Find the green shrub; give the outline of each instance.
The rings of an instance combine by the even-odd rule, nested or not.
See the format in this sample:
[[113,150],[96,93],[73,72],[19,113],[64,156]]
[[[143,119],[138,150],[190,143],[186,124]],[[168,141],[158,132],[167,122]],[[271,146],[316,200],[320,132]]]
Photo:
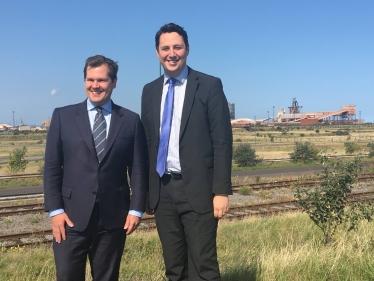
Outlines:
[[346,142],[344,143],[345,149],[345,153],[348,154],[352,154],[361,150],[361,147],[357,144],[353,142]]
[[241,195],[247,196],[250,195],[251,191],[251,188],[248,186],[241,186],[239,189],[238,193]]
[[349,131],[347,130],[336,130],[338,131],[333,131],[330,133],[337,135],[337,136],[350,135]]
[[369,143],[367,144],[368,150],[368,156],[369,158],[373,158],[374,156],[374,143]]
[[28,162],[24,159],[25,153],[26,155],[27,149],[24,145],[22,149],[18,148],[16,148],[10,153],[9,157],[9,161],[8,168],[11,173],[23,172],[26,168]]
[[262,160],[256,155],[256,151],[248,144],[241,144],[234,150],[233,157],[234,161],[240,166],[254,166],[263,161]]
[[307,162],[318,159],[319,150],[313,146],[310,142],[295,142],[295,147],[293,152],[289,154],[292,161],[295,162]]
[[340,160],[333,161],[331,165],[324,165],[319,186],[313,189],[309,187],[302,187],[298,184],[295,196],[305,212],[309,215],[310,219],[321,229],[324,235],[325,244],[329,243],[334,235],[339,225],[344,224],[348,225],[347,231],[357,230],[359,221],[364,219],[371,221],[374,209],[370,203],[365,205],[360,203],[356,203],[347,209],[348,199],[348,195],[352,192],[353,186],[361,172],[362,165],[358,157],[354,161],[348,162],[343,162]]

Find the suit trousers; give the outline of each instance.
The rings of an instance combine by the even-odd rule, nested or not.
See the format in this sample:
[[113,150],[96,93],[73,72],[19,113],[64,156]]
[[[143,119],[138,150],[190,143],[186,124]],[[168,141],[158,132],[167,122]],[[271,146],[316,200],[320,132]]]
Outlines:
[[53,246],[56,268],[57,281],[85,281],[87,255],[89,259],[91,268],[91,274],[94,281],[117,281],[119,277],[119,268],[126,238],[126,231],[122,228],[111,230],[106,230],[102,225],[100,217],[99,204],[96,202],[87,227],[83,232],[78,232],[67,226],[66,227],[66,240],[58,244],[54,238]]
[[[196,213],[191,207],[188,200],[183,183],[183,179],[178,180],[168,179],[163,177],[161,181],[160,199],[155,211],[155,215],[157,230],[162,244],[164,260],[166,269],[166,277],[171,281],[175,281],[188,280],[192,281],[207,280],[212,281],[221,280],[217,258],[216,241],[218,221],[214,216],[212,212],[201,214]],[[199,198],[194,199],[199,201]]]

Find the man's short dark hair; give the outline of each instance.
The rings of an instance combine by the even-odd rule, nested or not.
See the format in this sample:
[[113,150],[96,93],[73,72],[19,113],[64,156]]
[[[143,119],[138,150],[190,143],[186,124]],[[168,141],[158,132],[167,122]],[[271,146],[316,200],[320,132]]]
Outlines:
[[186,47],[189,47],[188,38],[187,32],[180,26],[176,24],[172,23],[168,23],[170,24],[166,24],[160,28],[155,37],[156,48],[157,50],[159,46],[160,36],[165,33],[170,33],[175,32],[182,36]]
[[92,68],[93,67],[98,67],[104,64],[108,65],[109,72],[108,74],[111,79],[112,83],[115,79],[117,79],[118,66],[117,62],[115,62],[112,60],[101,55],[97,55],[95,56],[89,57],[86,61],[86,63],[84,69],[84,80],[86,79],[87,69],[88,67]]

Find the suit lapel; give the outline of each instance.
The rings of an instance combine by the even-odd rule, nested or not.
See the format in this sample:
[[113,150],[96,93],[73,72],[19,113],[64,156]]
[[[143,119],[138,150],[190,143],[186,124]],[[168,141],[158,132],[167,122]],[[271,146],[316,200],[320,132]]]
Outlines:
[[123,114],[120,110],[120,107],[112,102],[112,109],[110,125],[109,132],[104,151],[103,159],[104,159],[114,142],[121,128],[124,121],[123,117],[122,119]]
[[82,135],[88,147],[94,156],[97,157],[97,154],[94,146],[90,124],[88,115],[87,110],[87,103],[85,100],[83,103],[79,104],[77,109],[76,112],[75,120]]
[[153,110],[153,114],[155,129],[154,127],[155,131],[157,138],[158,139],[159,139],[160,119],[160,115],[161,101],[163,89],[164,76],[163,75],[155,81],[155,83],[152,95]]
[[180,132],[179,138],[181,139],[182,136],[189,118],[192,106],[195,98],[195,94],[197,89],[199,85],[198,78],[199,78],[196,72],[190,68],[188,68],[189,72],[187,80],[187,84],[186,89],[184,103],[182,113]]

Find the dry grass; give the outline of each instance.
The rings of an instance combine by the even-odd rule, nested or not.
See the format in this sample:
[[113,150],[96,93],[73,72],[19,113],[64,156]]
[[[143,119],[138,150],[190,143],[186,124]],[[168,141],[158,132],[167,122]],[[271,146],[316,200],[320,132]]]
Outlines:
[[[44,161],[40,160],[38,161],[29,161],[24,172],[18,174],[24,174],[39,173],[41,165],[42,167],[44,163]],[[0,174],[1,176],[5,175],[9,175],[11,174],[7,166],[9,165],[7,164],[0,164]]]

